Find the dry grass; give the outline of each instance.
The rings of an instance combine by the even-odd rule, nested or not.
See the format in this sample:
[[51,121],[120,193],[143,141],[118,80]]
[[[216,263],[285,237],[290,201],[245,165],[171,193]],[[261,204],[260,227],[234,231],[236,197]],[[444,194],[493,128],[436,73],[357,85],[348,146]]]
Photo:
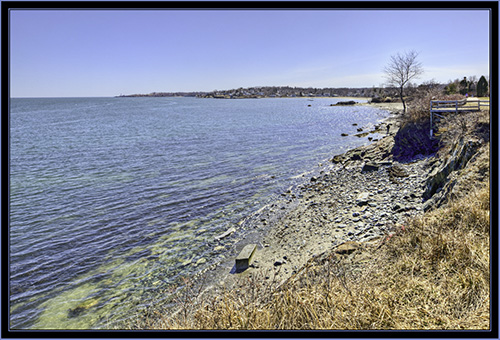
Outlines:
[[490,122],[490,110],[482,110],[478,112],[468,112],[457,114],[451,114],[439,123],[439,129],[435,135],[441,142],[440,156],[450,152],[450,147],[456,144],[459,139],[471,138],[481,140],[484,142],[489,142]]
[[423,119],[429,119],[430,109],[430,100],[461,100],[465,99],[465,96],[456,94],[452,95],[443,95],[439,90],[433,89],[435,90],[429,90],[419,94],[410,100],[408,104],[408,112],[402,117],[404,122],[414,122],[419,121]]
[[162,315],[149,325],[153,328],[172,329],[230,329],[251,330],[324,329],[355,330],[398,329],[402,330],[419,329],[490,329],[489,294],[489,182],[469,195],[411,221],[376,247],[372,247],[346,258],[338,258],[333,254],[319,263],[312,263],[277,290],[259,274],[241,281],[239,289],[226,290],[223,294],[201,302],[188,315],[181,313],[176,316]]

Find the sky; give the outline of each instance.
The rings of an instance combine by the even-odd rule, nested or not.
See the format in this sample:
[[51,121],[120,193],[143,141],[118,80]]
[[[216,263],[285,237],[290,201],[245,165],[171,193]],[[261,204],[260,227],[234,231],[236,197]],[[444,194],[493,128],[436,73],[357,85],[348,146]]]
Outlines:
[[328,87],[365,87],[382,86],[385,82],[383,70],[392,55],[411,50],[416,50],[425,72],[415,83],[433,80],[443,83],[464,77],[489,75],[489,12],[484,10],[244,10],[10,10],[10,97],[104,97],[135,93],[225,90],[243,87],[265,86]]

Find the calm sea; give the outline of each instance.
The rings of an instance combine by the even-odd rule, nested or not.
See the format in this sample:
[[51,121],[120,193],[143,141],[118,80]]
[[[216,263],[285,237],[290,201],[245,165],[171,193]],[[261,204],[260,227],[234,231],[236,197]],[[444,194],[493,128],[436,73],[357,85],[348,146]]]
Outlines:
[[[215,243],[213,238],[232,227],[238,228],[239,221],[277,197],[297,177],[334,155],[368,142],[366,137],[341,137],[341,133],[355,134],[357,126],[369,127],[388,116],[388,112],[366,106],[336,107],[329,105],[340,100],[329,98],[252,99],[230,100],[187,98],[67,98],[15,99],[10,102],[10,297],[11,327],[16,329],[41,328],[105,328],[135,317],[137,311],[165,300],[172,286],[182,277],[191,275],[212,265],[224,257],[224,252],[213,252],[216,245],[231,247],[234,236]],[[239,230],[234,234],[244,238],[245,231]]]

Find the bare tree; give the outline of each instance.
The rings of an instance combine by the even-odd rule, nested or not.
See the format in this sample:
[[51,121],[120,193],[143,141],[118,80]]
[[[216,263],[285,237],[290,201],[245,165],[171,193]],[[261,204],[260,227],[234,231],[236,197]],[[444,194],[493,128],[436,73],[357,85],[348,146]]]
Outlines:
[[392,55],[388,65],[384,68],[384,72],[388,81],[388,85],[398,88],[400,98],[403,104],[404,111],[406,114],[407,109],[404,97],[404,90],[409,84],[410,80],[417,78],[424,73],[421,63],[417,61],[418,53],[412,50],[401,54]]

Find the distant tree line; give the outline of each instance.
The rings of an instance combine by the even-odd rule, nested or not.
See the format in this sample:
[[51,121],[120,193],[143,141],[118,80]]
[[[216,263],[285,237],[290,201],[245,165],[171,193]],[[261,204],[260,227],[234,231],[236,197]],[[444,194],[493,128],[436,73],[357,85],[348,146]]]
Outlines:
[[386,97],[397,94],[394,88],[373,87],[353,88],[344,87],[342,88],[315,88],[311,87],[305,88],[301,87],[281,86],[264,86],[262,87],[258,87],[242,88],[226,90],[214,90],[214,91],[199,95],[199,97],[210,98],[262,98],[275,97],[279,98],[286,97],[371,97]]
[[[371,98],[376,102],[386,101],[387,102],[399,100],[400,92],[398,87],[389,86],[352,88],[345,87],[339,88],[324,88],[280,86],[256,86],[258,87],[241,88],[226,90],[216,90],[209,92],[154,92],[147,94],[141,94],[121,95],[116,97],[187,97],[210,98],[273,98],[296,97],[366,97]],[[478,81],[476,76],[470,76],[469,78],[465,77],[461,80],[457,79],[446,84],[441,84],[433,80],[427,81],[419,85],[415,83],[408,83],[405,95],[411,97],[419,93],[432,89],[434,93],[451,94],[458,94],[483,97],[489,95],[489,83],[486,78],[482,75]]]

